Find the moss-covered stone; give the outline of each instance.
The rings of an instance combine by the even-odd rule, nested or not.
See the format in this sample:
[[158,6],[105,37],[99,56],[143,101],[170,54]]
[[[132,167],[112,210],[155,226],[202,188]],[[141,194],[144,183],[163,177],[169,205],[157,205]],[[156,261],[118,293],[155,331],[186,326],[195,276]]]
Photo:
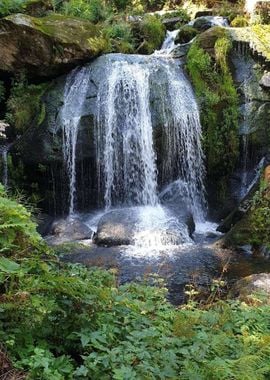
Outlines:
[[238,96],[229,67],[228,56],[231,46],[231,42],[225,28],[215,27],[205,32],[198,36],[189,51],[187,58],[187,68],[189,73],[197,95],[201,110],[201,119],[203,130],[203,145],[206,158],[208,182],[208,191],[211,197],[210,202],[213,207],[221,206],[228,192],[229,178],[235,167],[239,153],[238,128]]
[[17,73],[23,70],[31,76],[40,76],[45,77],[55,75],[78,64],[89,60],[101,52],[101,51],[91,44],[92,39],[100,37],[99,27],[87,21],[77,18],[54,14],[41,18],[37,18],[21,14],[15,14],[0,20],[0,49],[1,53],[0,70],[13,73]]
[[198,31],[194,28],[192,26],[186,25],[182,27],[181,27],[175,40],[175,43],[180,44],[186,43],[192,40],[198,33]]
[[235,247],[250,244],[256,252],[259,247],[263,245],[269,248],[270,246],[270,233],[269,235],[270,227],[270,187],[262,183],[261,188],[255,195],[253,199],[252,205],[250,209],[243,219],[236,223],[231,230],[225,237],[224,241],[227,246],[231,246]]

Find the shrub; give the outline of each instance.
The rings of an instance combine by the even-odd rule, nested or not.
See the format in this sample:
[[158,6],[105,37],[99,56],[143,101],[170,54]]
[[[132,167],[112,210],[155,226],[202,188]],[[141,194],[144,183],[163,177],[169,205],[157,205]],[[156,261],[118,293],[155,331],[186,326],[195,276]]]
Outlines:
[[236,16],[231,22],[231,26],[234,27],[247,27],[249,24],[248,20],[243,16]]
[[71,0],[64,3],[61,11],[68,15],[74,16],[86,19],[94,23],[97,23],[103,20],[105,20],[108,15],[109,9],[106,9],[102,1],[103,0]]
[[23,6],[25,2],[25,0],[1,0],[0,5],[0,17],[4,17],[12,13],[16,13],[21,11],[23,10]]
[[131,0],[113,0],[112,2],[114,6],[117,9],[115,10],[121,11],[125,10],[128,6],[131,6],[132,2]]
[[249,234],[248,238],[251,244],[258,246],[265,244],[270,248],[270,238],[269,234],[270,228],[270,186],[262,182],[259,191],[257,191],[253,199],[251,208],[250,212],[249,221],[251,233]]
[[26,210],[26,208],[14,200],[8,198],[2,185],[0,185],[0,253],[11,256],[26,255],[41,244],[41,238],[36,231],[36,224],[31,219],[30,212]]
[[165,37],[165,28],[161,21],[157,18],[157,17],[149,15],[145,17],[144,18],[140,26],[139,34],[139,38],[143,40],[143,52],[147,54],[150,54],[160,47]]
[[134,52],[134,40],[132,32],[132,30],[129,24],[122,21],[106,26],[103,30],[103,34],[108,41],[109,41],[111,48],[112,51],[120,52],[125,53],[130,53]]

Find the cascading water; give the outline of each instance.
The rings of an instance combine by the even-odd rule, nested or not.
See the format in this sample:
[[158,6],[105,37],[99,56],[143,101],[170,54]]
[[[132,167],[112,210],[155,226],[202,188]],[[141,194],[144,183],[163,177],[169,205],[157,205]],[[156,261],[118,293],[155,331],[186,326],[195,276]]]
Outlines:
[[186,190],[187,194],[186,199],[195,219],[199,222],[204,221],[206,204],[205,198],[204,179],[205,172],[203,160],[203,153],[201,145],[201,127],[198,108],[193,91],[182,70],[172,61],[162,64],[166,72],[168,87],[168,93],[167,104],[161,108],[165,111],[164,120],[168,121],[164,124],[165,140],[164,157],[162,171],[163,180],[167,183],[180,178],[186,185]]
[[157,176],[156,157],[154,151],[154,131],[152,103],[153,99],[153,87],[158,89],[162,95],[159,100],[158,113],[163,123],[162,134],[163,144],[162,183],[167,184],[173,181],[181,180],[185,185],[185,196],[182,200],[182,206],[189,209],[197,222],[204,220],[205,206],[204,188],[203,184],[204,174],[203,155],[201,145],[201,128],[198,109],[192,89],[181,68],[178,61],[160,58],[156,56],[148,57],[133,56],[126,58],[121,55],[110,55],[104,73],[104,79],[98,93],[97,132],[96,136],[99,189],[104,195],[105,207],[142,206],[132,211],[140,217],[134,237],[136,249],[140,247],[162,247],[180,244],[176,232],[177,230],[182,242],[191,242],[186,225],[173,215],[172,211],[163,207],[159,202],[157,191],[158,185]]
[[10,145],[6,145],[2,147],[1,148],[2,163],[3,167],[2,182],[5,188],[9,187],[8,186],[8,152]]
[[63,150],[64,160],[69,181],[69,215],[72,216],[75,211],[76,178],[76,151],[78,132],[82,111],[88,87],[89,75],[89,70],[86,66],[82,68],[73,70],[68,76],[66,81],[64,93],[64,103],[60,112],[60,121],[62,126],[63,136]]
[[107,209],[113,205],[155,205],[157,201],[156,189],[157,185],[156,175],[155,156],[153,146],[151,116],[149,105],[149,68],[139,64],[130,64],[124,61],[117,61],[112,63],[109,74],[99,92],[98,97],[97,138],[97,157],[100,189],[105,181],[105,202]]

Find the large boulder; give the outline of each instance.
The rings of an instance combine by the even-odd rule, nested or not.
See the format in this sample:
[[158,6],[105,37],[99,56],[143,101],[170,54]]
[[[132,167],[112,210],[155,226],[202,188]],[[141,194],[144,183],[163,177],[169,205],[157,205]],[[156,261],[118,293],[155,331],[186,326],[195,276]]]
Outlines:
[[144,206],[118,209],[108,212],[100,219],[94,240],[97,245],[106,246],[129,245],[134,244],[143,246],[159,242],[162,245],[180,245],[190,241],[190,235],[194,228],[194,223],[192,218],[187,216],[183,217],[179,215],[175,216],[168,207],[156,206]]
[[[51,15],[41,18],[37,18],[22,14],[15,14],[0,20],[0,49],[1,53],[0,66],[0,70],[9,73],[17,73],[23,70],[30,76],[48,77],[57,75],[83,62],[88,61],[99,53],[97,46],[97,40],[99,33],[98,27],[85,20],[61,15]],[[95,47],[91,43],[91,37],[95,39]]]
[[199,31],[205,31],[210,28],[216,26],[221,27],[225,27],[229,26],[227,18],[226,18],[219,16],[202,16],[190,21],[188,25],[193,27]]
[[68,219],[61,219],[53,223],[51,230],[50,236],[47,237],[47,242],[52,245],[62,244],[67,242],[71,242],[89,239],[91,239],[93,235],[93,231],[85,224],[78,219],[66,218]]
[[138,222],[138,213],[131,208],[124,208],[111,211],[105,214],[100,220],[98,224],[97,232],[94,238],[94,240],[97,245],[106,246],[131,245],[130,244],[134,243],[134,236],[136,225]]
[[243,301],[248,302],[254,302],[255,298],[258,302],[258,296],[261,302],[270,304],[270,273],[261,273],[259,274],[255,274],[245,277],[242,279],[237,281],[233,287],[231,291],[231,296],[236,297]]

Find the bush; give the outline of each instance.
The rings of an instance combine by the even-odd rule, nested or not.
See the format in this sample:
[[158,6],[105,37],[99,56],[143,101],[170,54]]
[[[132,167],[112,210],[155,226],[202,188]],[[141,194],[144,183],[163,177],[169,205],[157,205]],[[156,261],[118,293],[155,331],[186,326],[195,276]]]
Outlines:
[[231,22],[231,26],[234,27],[247,27],[249,24],[248,20],[243,16],[238,16],[234,18]]
[[134,52],[134,40],[132,32],[132,30],[129,24],[122,21],[106,26],[103,30],[103,34],[105,38],[109,41],[111,48],[112,52],[113,51],[124,53],[130,53]]
[[12,13],[16,13],[21,11],[23,10],[23,6],[25,2],[25,0],[1,0],[0,5],[0,17],[4,17]]
[[0,185],[0,253],[10,256],[25,256],[41,245],[41,238],[36,231],[36,224],[31,219],[30,212],[25,209],[25,207],[13,200],[8,198],[2,185]]
[[160,20],[157,17],[149,15],[145,17],[144,18],[140,26],[139,36],[143,41],[143,52],[147,54],[151,54],[152,53],[161,46],[163,41],[164,41],[166,31],[164,26]]
[[61,11],[67,15],[83,18],[95,23],[105,20],[109,13],[111,9],[106,8],[101,0],[69,0],[68,2],[64,2]]

